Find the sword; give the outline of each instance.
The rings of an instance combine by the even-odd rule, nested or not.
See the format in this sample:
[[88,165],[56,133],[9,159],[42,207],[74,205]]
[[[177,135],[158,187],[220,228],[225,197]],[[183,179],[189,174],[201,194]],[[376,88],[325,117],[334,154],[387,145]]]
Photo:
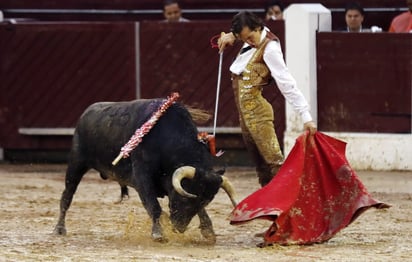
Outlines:
[[221,81],[221,74],[223,57],[223,53],[222,51],[219,55],[219,61],[218,74],[216,92],[215,107],[214,118],[213,131],[213,135],[214,137],[216,133],[217,119],[218,107],[219,101],[219,97]]
[[[224,152],[220,150],[219,152],[215,153],[216,149],[215,148],[215,139],[217,122],[217,118],[219,101],[219,97],[221,81],[222,62],[223,60],[223,51],[219,53],[219,63],[218,70],[217,85],[216,90],[215,107],[214,114],[213,133],[211,137],[210,135],[208,139],[209,141],[209,145],[211,149],[212,154],[216,156],[221,156]],[[217,41],[224,33],[222,32],[221,34],[213,36],[210,40],[211,47],[214,48],[219,48],[218,45]]]
[[[217,82],[216,93],[215,106],[214,117],[213,132],[213,136],[214,138],[216,133],[217,119],[218,107],[219,101],[219,97],[221,81],[221,75],[223,56],[223,51],[219,53],[219,60],[218,73]],[[223,34],[224,36],[224,32],[221,33],[221,34],[213,36],[210,40],[211,47],[214,48],[219,48],[217,41]]]

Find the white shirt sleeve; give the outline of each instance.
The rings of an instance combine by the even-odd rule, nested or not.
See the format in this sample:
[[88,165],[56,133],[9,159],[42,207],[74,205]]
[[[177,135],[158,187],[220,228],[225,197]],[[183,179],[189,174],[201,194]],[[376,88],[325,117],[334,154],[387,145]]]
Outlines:
[[283,55],[281,49],[279,41],[270,41],[267,45],[263,54],[263,58],[270,71],[272,76],[276,82],[276,84],[288,103],[291,104],[295,111],[299,113],[302,119],[303,123],[310,121],[312,121],[312,117],[309,111],[309,106],[305,98],[302,93],[297,87],[296,81],[290,73],[284,61]]

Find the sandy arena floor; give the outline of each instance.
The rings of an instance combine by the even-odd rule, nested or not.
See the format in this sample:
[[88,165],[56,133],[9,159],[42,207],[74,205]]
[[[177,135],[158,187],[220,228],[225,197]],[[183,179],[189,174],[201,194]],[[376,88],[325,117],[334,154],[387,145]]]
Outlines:
[[[239,226],[230,226],[227,218],[231,210],[231,204],[225,193],[220,191],[213,202],[207,208],[217,234],[217,242],[213,245],[203,239],[198,229],[198,218],[193,220],[187,232],[183,234],[172,233],[166,224],[166,233],[169,239],[168,243],[155,243],[150,238],[151,223],[135,191],[130,188],[130,199],[116,205],[121,190],[116,182],[103,181],[96,172],[89,172],[80,184],[66,219],[67,236],[54,236],[52,232],[58,217],[60,196],[64,187],[65,165],[18,165],[0,164],[0,261],[237,261],[393,261],[412,261],[412,172],[357,172],[360,178],[374,198],[392,205],[390,209],[382,210],[370,209],[361,215],[356,221],[340,232],[328,242],[322,244],[303,246],[275,246],[263,248],[255,247],[261,240],[253,236],[256,232],[261,232],[269,226],[269,221],[255,221]],[[244,168],[228,168],[226,173],[236,188],[239,201],[258,188],[257,180],[252,169]],[[161,199],[162,206],[167,207],[167,199]]]

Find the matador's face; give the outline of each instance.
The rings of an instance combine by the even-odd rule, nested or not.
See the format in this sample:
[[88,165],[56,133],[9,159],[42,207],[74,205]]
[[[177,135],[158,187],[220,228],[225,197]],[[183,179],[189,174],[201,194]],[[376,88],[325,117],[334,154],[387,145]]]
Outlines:
[[245,26],[237,37],[244,42],[245,42],[251,46],[254,47],[258,47],[260,41],[262,30],[263,29],[258,29],[252,30],[247,26]]

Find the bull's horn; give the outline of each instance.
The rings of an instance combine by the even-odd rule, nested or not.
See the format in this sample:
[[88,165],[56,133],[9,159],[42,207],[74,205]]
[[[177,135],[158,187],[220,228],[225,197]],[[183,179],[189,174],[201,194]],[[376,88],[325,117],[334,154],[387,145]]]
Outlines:
[[228,195],[231,201],[233,206],[236,207],[237,203],[235,199],[236,194],[235,193],[234,188],[228,178],[224,176],[222,176],[222,182],[221,187]]
[[175,170],[173,174],[172,183],[175,190],[181,195],[190,198],[196,198],[197,196],[193,194],[191,194],[185,191],[182,187],[181,182],[183,178],[187,178],[191,179],[194,177],[196,169],[194,167],[188,166],[184,166]]

